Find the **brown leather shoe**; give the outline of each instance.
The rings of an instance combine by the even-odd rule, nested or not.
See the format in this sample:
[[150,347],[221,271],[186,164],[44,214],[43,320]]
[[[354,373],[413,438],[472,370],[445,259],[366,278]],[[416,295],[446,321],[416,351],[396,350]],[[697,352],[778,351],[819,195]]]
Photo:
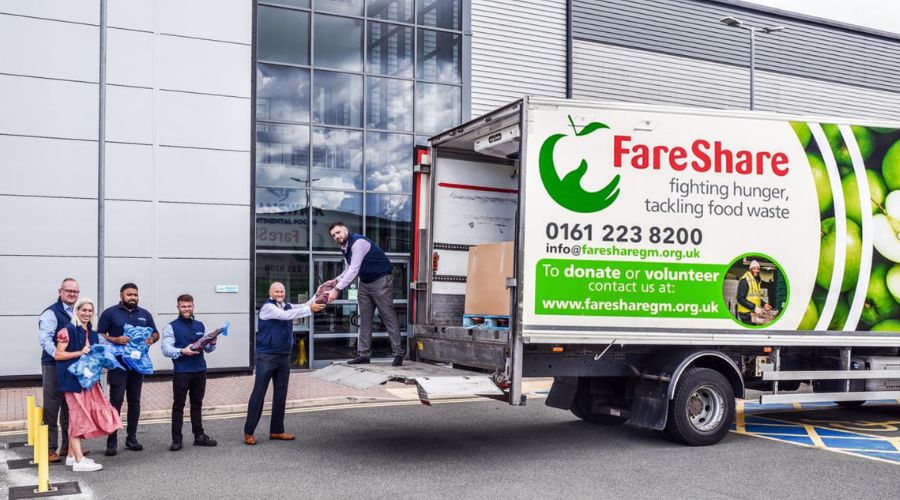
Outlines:
[[50,452],[48,456],[48,462],[51,463],[55,463],[60,461],[60,455],[54,452]]
[[256,441],[255,437],[251,434],[244,434],[244,443],[248,445],[255,445]]
[[295,436],[293,434],[285,433],[279,433],[275,434],[270,434],[270,439],[273,440],[281,440],[290,441],[295,439]]

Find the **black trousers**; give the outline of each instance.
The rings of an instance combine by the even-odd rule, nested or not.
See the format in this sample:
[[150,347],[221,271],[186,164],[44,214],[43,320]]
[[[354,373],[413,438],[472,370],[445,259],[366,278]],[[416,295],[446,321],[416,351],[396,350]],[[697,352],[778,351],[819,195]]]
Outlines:
[[[42,365],[43,415],[43,423],[48,425],[48,445],[50,453],[56,453],[58,445],[61,450],[68,450],[68,409],[64,393],[57,390],[56,364],[52,365]],[[61,434],[61,440],[57,438]]]
[[748,325],[753,326],[755,326],[754,325],[751,318],[751,313],[747,312],[749,313],[738,313],[738,317],[741,322]]
[[[142,387],[144,376],[136,371],[115,369],[108,372],[108,382],[110,389],[110,403],[121,415],[121,406],[127,395],[128,408],[126,433],[128,437],[136,437],[141,408],[140,404]],[[108,436],[107,444],[113,444],[117,442],[117,431]]]
[[262,414],[265,395],[271,380],[274,384],[270,430],[271,434],[284,433],[284,418],[288,386],[290,374],[290,353],[257,353],[255,361],[255,376],[254,387],[248,404],[247,417],[244,430],[244,434],[253,434]]
[[192,431],[195,438],[204,434],[202,423],[202,406],[206,385],[206,371],[190,373],[174,373],[173,380],[172,434],[172,441],[181,443],[183,438],[182,432],[185,401],[189,394],[190,406],[190,415]]

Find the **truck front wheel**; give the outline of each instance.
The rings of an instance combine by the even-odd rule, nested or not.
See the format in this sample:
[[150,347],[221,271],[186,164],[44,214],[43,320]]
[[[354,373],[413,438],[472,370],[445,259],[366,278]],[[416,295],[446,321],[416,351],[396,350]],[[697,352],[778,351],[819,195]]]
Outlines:
[[720,373],[712,369],[696,367],[686,370],[679,380],[672,399],[669,403],[666,431],[674,440],[693,446],[702,446],[715,444],[725,436],[735,415],[735,402],[733,390],[727,379]]

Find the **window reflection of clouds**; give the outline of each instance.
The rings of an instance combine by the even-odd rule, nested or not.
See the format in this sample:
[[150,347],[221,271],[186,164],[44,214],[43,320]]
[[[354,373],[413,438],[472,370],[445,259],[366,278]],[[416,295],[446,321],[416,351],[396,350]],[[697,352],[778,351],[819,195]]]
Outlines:
[[461,120],[461,87],[423,83],[416,83],[416,125],[417,131],[425,133],[434,133],[439,132],[455,125]]
[[390,76],[411,78],[413,74],[413,28],[399,25],[369,21],[367,47],[368,60],[367,67],[368,72]]
[[367,82],[367,94],[366,98],[367,118],[367,127],[372,128],[399,131],[411,131],[413,124],[413,82],[408,81],[368,77]]
[[369,0],[367,6],[367,17],[402,22],[413,23],[413,0]]
[[411,218],[411,199],[410,195],[384,194],[378,194],[368,193],[366,197],[366,219],[367,235],[372,239],[384,250],[390,252],[398,252],[409,251],[411,232],[410,222]]
[[362,99],[363,87],[362,76],[324,71],[316,71],[314,75],[313,102],[313,121],[318,124],[362,127]]
[[257,12],[257,53],[260,60],[291,63],[305,65],[309,64],[309,14],[305,12],[271,7],[259,6]]
[[313,133],[313,172],[312,185],[318,188],[339,189],[361,189],[361,177],[363,150],[362,151],[363,136],[362,132],[342,129],[334,129],[314,128]]
[[349,71],[362,71],[363,63],[362,47],[363,43],[363,21],[361,20],[316,14],[315,21],[314,66]]
[[459,83],[461,79],[461,34],[421,29],[418,32],[418,71],[417,78],[424,80],[451,83]]
[[317,190],[311,193],[311,202],[313,218],[313,250],[335,250],[336,248],[327,229],[332,222],[342,221],[353,231],[358,232],[362,225],[362,194],[356,192],[321,191]]
[[412,172],[411,166],[413,161],[412,156],[413,141],[412,136],[386,133],[370,132],[367,136],[367,145],[366,168],[367,174],[366,189],[378,192],[410,192]]
[[256,177],[258,185],[294,185],[298,183],[308,183],[309,150],[309,127],[305,126],[267,123],[257,123],[256,159],[257,169]]
[[310,71],[305,69],[286,67],[262,63],[257,63],[257,118],[284,121],[309,122]]

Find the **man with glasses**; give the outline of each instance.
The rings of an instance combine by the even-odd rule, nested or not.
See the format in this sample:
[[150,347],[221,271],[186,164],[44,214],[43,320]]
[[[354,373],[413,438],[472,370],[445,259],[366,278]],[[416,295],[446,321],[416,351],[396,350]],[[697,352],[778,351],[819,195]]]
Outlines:
[[344,271],[336,278],[337,284],[329,293],[329,303],[337,299],[341,292],[359,275],[358,306],[360,319],[356,357],[347,364],[365,364],[370,363],[372,330],[376,307],[388,332],[394,357],[392,365],[401,367],[405,353],[396,313],[393,306],[393,266],[381,248],[368,238],[360,234],[350,233],[344,222],[336,222],[330,225],[329,231],[334,241],[340,246],[345,262]]
[[[78,300],[80,292],[79,283],[73,278],[67,277],[62,282],[58,291],[58,300],[43,310],[39,320],[39,341],[42,348],[41,362],[42,366],[43,412],[43,424],[48,425],[49,462],[59,462],[60,456],[68,455],[68,411],[64,394],[57,390],[55,353],[56,349],[56,334],[71,321],[74,304]],[[61,441],[57,436],[61,430]]]

